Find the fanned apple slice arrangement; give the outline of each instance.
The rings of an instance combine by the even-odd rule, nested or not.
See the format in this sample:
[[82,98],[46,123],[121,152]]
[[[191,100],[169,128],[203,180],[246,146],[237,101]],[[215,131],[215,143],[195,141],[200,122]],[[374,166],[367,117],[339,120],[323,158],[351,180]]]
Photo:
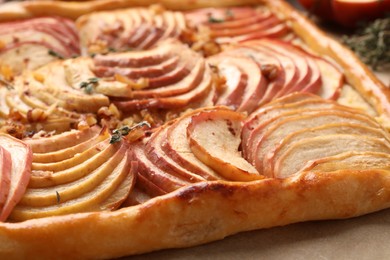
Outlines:
[[13,76],[27,69],[34,69],[46,64],[56,59],[68,58],[80,55],[80,45],[77,31],[73,21],[59,17],[43,17],[0,24],[0,66],[2,74],[7,76],[7,80],[11,80]]
[[294,38],[288,25],[269,11],[260,7],[208,8],[184,13],[164,10],[161,6],[152,6],[148,8],[136,8],[106,12],[98,12],[83,16],[77,21],[84,53],[94,54],[99,53],[106,53],[112,51],[123,51],[129,49],[148,49],[155,46],[159,42],[169,38],[182,38],[198,45],[214,42],[218,44],[226,44],[264,38],[280,38],[288,41]]
[[34,139],[24,139],[25,143],[33,150],[31,178],[26,191],[12,212],[10,220],[18,221],[41,217],[91,211],[112,210],[118,208],[127,197],[135,182],[135,176],[134,172],[137,168],[137,163],[130,160],[129,151],[129,143],[124,140],[112,144],[107,129],[95,126],[84,130],[69,131],[59,135]]
[[283,38],[290,41],[292,37],[289,26],[268,10],[260,7],[256,8],[246,7],[235,7],[233,8],[211,8],[201,9],[189,12],[185,15],[190,27],[195,27],[201,30],[207,28],[206,33],[219,44],[237,42],[241,42],[264,38]]
[[84,16],[78,20],[77,24],[81,37],[81,41],[85,48],[83,51],[87,53],[105,53],[111,50],[126,50],[130,48],[141,49],[148,49],[156,45],[157,42],[170,38],[178,38],[181,33],[186,27],[186,22],[183,12],[166,11],[160,6],[153,6],[149,8],[134,8],[122,10],[106,12],[99,12]]
[[148,138],[131,144],[132,159],[139,162],[138,174],[139,178],[138,188],[150,196],[162,195],[195,182],[215,180],[244,181],[260,180],[266,178],[287,178],[306,172],[330,172],[344,170],[379,169],[388,170],[390,163],[390,135],[375,120],[361,111],[340,105],[333,101],[328,101],[314,95],[305,93],[293,93],[259,108],[248,118],[225,107],[201,108],[184,115],[176,120],[161,127]]

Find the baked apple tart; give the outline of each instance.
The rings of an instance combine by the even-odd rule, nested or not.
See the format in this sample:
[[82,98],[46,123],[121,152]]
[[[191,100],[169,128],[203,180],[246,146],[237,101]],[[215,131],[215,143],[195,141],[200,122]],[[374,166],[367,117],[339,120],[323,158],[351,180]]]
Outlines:
[[350,218],[390,207],[390,137],[389,132],[390,92],[351,51],[327,36],[303,16],[283,1],[254,0],[242,1],[152,1],[104,0],[85,2],[42,1],[9,3],[0,5],[0,259],[22,259],[114,258],[169,248],[189,247],[220,239],[239,232],[313,220]]

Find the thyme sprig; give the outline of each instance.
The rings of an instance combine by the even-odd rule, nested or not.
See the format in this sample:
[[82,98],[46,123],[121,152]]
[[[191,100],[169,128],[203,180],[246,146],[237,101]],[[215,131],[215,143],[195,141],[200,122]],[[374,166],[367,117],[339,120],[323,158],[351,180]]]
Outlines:
[[361,25],[356,34],[349,37],[344,35],[343,39],[344,43],[350,47],[366,64],[371,65],[374,70],[390,65],[390,14],[387,17],[373,21],[372,23]]
[[95,77],[92,78],[90,78],[86,81],[81,82],[80,85],[80,87],[82,90],[83,88],[86,93],[91,94],[93,92],[93,88],[96,86],[99,81],[99,78]]
[[110,144],[113,144],[120,141],[122,138],[122,137],[127,135],[132,131],[138,128],[140,128],[146,126],[149,128],[152,126],[146,121],[142,121],[142,122],[136,124],[130,127],[128,126],[124,126],[120,128],[114,130],[110,139]]
[[48,54],[59,59],[64,59],[64,57],[60,54],[50,49],[49,51],[48,49]]

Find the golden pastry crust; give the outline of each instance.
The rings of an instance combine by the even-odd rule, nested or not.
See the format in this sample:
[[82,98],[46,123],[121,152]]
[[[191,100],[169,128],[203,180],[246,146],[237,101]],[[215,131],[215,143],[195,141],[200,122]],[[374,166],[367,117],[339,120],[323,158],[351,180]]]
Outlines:
[[390,183],[388,177],[388,172],[379,170],[360,172],[342,171],[323,174],[306,174],[284,180],[276,179],[268,179],[246,183],[208,182],[186,187],[138,206],[126,208],[115,212],[89,213],[39,219],[13,224],[0,224],[0,257],[6,259],[67,259],[76,257],[80,259],[110,258],[142,253],[165,248],[177,248],[193,246],[220,239],[238,232],[284,225],[291,223],[312,220],[347,218],[379,210],[390,206]]
[[[220,181],[200,183],[182,188],[165,196],[157,197],[141,205],[126,208],[113,212],[85,213],[31,220],[19,223],[0,223],[0,259],[39,259],[100,258],[111,258],[147,252],[165,248],[176,248],[193,246],[224,238],[229,235],[244,231],[279,226],[302,221],[353,217],[390,207],[390,185],[389,172],[382,170],[368,170],[366,171],[340,171],[328,173],[306,173],[285,179],[267,179],[245,183],[236,183]],[[263,2],[275,12],[291,23],[293,29],[306,43],[312,49],[337,61],[344,70],[349,83],[357,89],[375,108],[379,115],[390,117],[389,92],[375,77],[356,57],[353,53],[321,32],[309,21],[283,1],[269,0]],[[48,9],[53,14],[74,18],[87,13],[98,10],[153,4],[158,1],[122,1],[105,0],[85,3],[51,2],[31,2],[10,4],[0,7],[1,20],[32,17],[47,14]],[[242,1],[198,1],[194,0],[182,1],[166,0],[161,2],[169,8],[182,10],[200,7],[260,3],[254,0]]]

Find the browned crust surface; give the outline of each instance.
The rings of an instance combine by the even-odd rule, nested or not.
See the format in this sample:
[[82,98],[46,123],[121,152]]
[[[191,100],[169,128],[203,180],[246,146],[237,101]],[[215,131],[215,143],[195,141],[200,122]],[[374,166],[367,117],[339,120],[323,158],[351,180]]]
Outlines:
[[[165,248],[188,247],[220,239],[238,232],[283,225],[310,220],[346,218],[360,215],[390,207],[390,181],[388,172],[377,170],[373,171],[344,171],[322,174],[307,174],[283,180],[269,179],[246,183],[208,182],[186,187],[165,196],[155,198],[142,205],[123,209],[115,212],[87,213],[31,220],[20,223],[0,223],[0,259],[66,259],[109,258],[142,253]],[[265,2],[272,9],[292,22],[293,30],[313,49],[336,60],[344,69],[349,83],[367,98],[380,114],[390,115],[389,100],[389,92],[357,58],[354,54],[338,43],[322,33],[305,18],[282,1],[270,0]],[[25,18],[42,15],[50,9],[50,13],[75,18],[90,11],[152,4],[158,1],[124,1],[105,0],[97,2],[74,3],[52,2],[30,2],[0,6],[0,19]],[[162,3],[169,8],[181,10],[209,6],[234,5],[245,2],[236,0],[226,1],[198,1],[192,0],[182,1],[166,0]],[[256,2],[248,0],[245,4]]]

